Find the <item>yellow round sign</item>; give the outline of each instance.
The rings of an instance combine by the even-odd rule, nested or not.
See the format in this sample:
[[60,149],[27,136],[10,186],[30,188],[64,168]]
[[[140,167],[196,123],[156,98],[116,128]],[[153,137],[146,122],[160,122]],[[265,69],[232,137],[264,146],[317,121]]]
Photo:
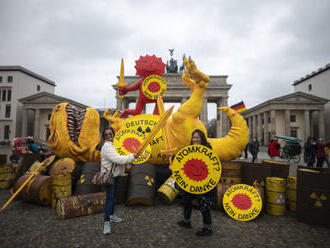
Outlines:
[[261,211],[262,207],[262,200],[260,195],[256,189],[251,186],[244,184],[236,184],[229,188],[225,193],[223,200],[223,206],[228,215],[232,218],[239,221],[249,221],[257,217]]
[[144,80],[142,84],[142,91],[144,95],[148,98],[152,100],[156,100],[158,96],[162,96],[165,94],[166,90],[166,80],[162,77],[158,75],[151,75],[144,79]]
[[[119,155],[127,155],[131,153],[136,153],[136,152],[145,139],[145,134],[133,129],[125,129],[127,128],[120,130],[116,133],[114,138],[113,140],[113,144],[116,150]],[[140,164],[146,162],[149,158],[151,154],[151,149],[149,144],[147,147],[139,157],[134,160],[133,164]]]
[[212,150],[205,146],[199,145],[191,145],[183,148],[177,153],[173,162],[172,169],[172,174],[175,179],[177,183],[181,188],[187,192],[194,194],[203,194],[208,192],[214,188],[218,184],[221,174],[221,165],[220,161],[217,156]]

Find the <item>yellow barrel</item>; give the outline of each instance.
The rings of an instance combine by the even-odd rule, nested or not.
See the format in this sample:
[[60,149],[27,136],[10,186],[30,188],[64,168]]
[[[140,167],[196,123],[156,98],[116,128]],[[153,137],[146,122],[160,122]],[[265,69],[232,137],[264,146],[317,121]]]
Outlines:
[[11,185],[11,180],[14,173],[14,170],[11,164],[4,164],[0,165],[0,188],[5,189],[10,187]]
[[58,198],[70,196],[72,195],[72,189],[71,174],[67,174],[63,175],[56,175],[52,176],[52,207],[55,208],[56,206],[56,202]]
[[295,212],[296,210],[296,201],[297,189],[297,177],[292,176],[288,176],[287,185],[287,197],[289,210]]
[[173,176],[170,176],[159,189],[158,188],[157,194],[161,200],[165,202],[166,204],[170,204],[176,197],[179,193],[178,189],[175,188],[175,180]]
[[267,209],[267,213],[278,216],[283,215],[284,215],[286,207],[285,203],[286,191],[286,180],[282,178],[274,177],[266,177],[266,189]]

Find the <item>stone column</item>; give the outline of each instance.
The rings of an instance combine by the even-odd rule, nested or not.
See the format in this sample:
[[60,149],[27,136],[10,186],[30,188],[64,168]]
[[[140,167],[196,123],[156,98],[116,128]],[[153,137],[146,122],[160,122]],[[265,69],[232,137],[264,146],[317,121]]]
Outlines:
[[310,111],[310,136],[314,137],[315,133],[314,135],[314,124],[313,119],[314,111],[312,111],[314,110]]
[[286,109],[285,112],[285,136],[290,136],[290,110]]
[[252,132],[252,117],[249,117],[247,118],[248,122],[249,136],[249,142],[253,141],[252,140],[253,133]]
[[269,142],[269,134],[268,119],[268,113],[266,112],[264,112],[264,144],[266,144],[266,146]]
[[310,135],[310,115],[309,110],[305,110],[304,113],[304,137],[306,141],[307,139]]
[[275,121],[276,116],[276,112],[275,110],[271,110],[270,117],[270,129],[271,135],[277,134],[276,133],[276,119]]
[[318,137],[321,138],[325,139],[325,125],[324,114],[324,110],[319,110],[318,113],[318,128],[319,132],[318,133]]
[[262,133],[262,124],[261,120],[261,116],[260,112],[257,116],[257,139],[259,142],[260,145],[261,143],[262,138],[263,140]]
[[253,118],[253,123],[252,127],[253,129],[252,133],[253,133],[252,139],[257,136],[257,124],[256,126],[257,122],[256,124],[257,120],[257,116],[255,115],[251,118]]
[[204,96],[203,102],[201,114],[200,115],[202,123],[203,121],[204,126],[207,126],[208,120],[207,102],[207,98],[205,97]]
[[21,133],[22,137],[23,137],[27,136],[27,132],[28,118],[28,111],[27,109],[23,109],[22,116],[22,129]]
[[116,97],[116,110],[122,111],[123,109],[123,102],[125,98],[122,100],[118,97]]
[[[225,136],[229,132],[229,128],[230,124],[229,123],[230,121],[226,114],[222,111],[220,111],[221,113],[222,130],[223,135]],[[228,105],[228,97],[221,97],[220,102],[221,100],[221,107],[227,107]]]
[[34,129],[33,136],[37,138],[40,138],[40,109],[35,109],[34,127]]

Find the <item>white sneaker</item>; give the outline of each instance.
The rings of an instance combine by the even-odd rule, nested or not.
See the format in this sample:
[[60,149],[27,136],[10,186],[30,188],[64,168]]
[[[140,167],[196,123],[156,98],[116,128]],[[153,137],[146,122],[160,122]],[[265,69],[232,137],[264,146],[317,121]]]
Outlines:
[[106,235],[111,233],[111,229],[110,222],[109,221],[105,221],[104,223],[104,227],[103,234],[105,234]]
[[110,221],[113,222],[117,222],[118,223],[123,221],[123,219],[115,215],[110,215]]

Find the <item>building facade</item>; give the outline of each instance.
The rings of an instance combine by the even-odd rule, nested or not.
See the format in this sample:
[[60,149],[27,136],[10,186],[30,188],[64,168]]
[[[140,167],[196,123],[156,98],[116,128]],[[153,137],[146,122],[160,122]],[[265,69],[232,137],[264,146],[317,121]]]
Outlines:
[[7,153],[10,140],[16,137],[21,136],[23,107],[22,103],[17,100],[19,99],[43,91],[54,93],[56,84],[55,82],[37,74],[21,66],[0,66],[0,138],[0,154]]
[[[210,81],[204,95],[203,104],[202,110],[200,115],[200,119],[207,128],[208,120],[208,114],[207,103],[215,103],[217,107],[223,107],[228,106],[228,92],[232,85],[227,84],[227,76],[219,75],[215,76],[210,76]],[[164,103],[180,103],[182,104],[188,100],[191,94],[190,89],[183,83],[182,78],[182,74],[178,73],[165,73],[162,77],[166,80],[167,84],[167,89],[165,94],[163,97]],[[114,89],[116,90],[117,110],[123,110],[128,108],[130,103],[134,103],[138,100],[139,91],[132,91],[127,93],[122,100],[120,99],[116,85],[113,85]],[[221,111],[217,111],[217,133],[214,135],[217,137],[222,137],[226,135],[229,129],[229,120],[226,115]],[[125,76],[125,81],[129,87],[136,82],[141,78],[137,76]]]
[[[325,66],[320,68],[316,71],[314,71],[301,78],[293,83],[295,93],[297,91],[303,92],[324,98],[330,99],[330,63]],[[325,138],[330,141],[330,101],[324,107],[325,132]],[[317,113],[314,113],[314,118],[312,118],[316,121],[312,123],[313,129],[317,129],[318,125],[317,119]]]
[[[272,135],[278,135],[294,137],[304,140],[309,136],[324,137],[325,135],[324,107],[328,100],[324,98],[301,92],[296,92],[291,94],[269,100],[265,102],[247,110],[243,115],[248,124],[250,135],[250,142],[254,136],[263,145],[267,145]],[[318,126],[314,129],[312,123],[318,122]]]

